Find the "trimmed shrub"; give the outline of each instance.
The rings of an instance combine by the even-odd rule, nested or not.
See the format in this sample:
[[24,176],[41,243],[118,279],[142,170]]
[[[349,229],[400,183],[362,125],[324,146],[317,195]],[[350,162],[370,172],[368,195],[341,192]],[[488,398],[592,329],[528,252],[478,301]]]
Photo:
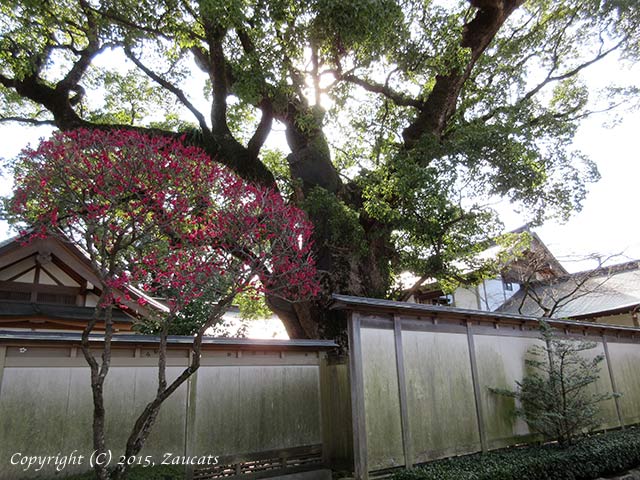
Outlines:
[[435,461],[413,469],[399,471],[392,476],[393,480],[577,480],[591,480],[603,476],[616,474],[640,465],[640,428],[629,428],[625,430],[596,434],[585,438],[578,443],[565,448],[552,444],[513,448],[481,454],[476,454]]
[[573,443],[586,432],[595,431],[601,424],[599,403],[613,398],[613,394],[594,392],[591,387],[599,380],[601,364],[606,359],[603,354],[588,358],[583,352],[596,348],[597,343],[558,336],[551,326],[545,321],[540,319],[540,336],[545,345],[535,345],[529,348],[525,363],[529,371],[521,381],[516,381],[516,391],[505,389],[489,389],[495,393],[518,399],[522,407],[516,408],[516,414],[524,419],[532,432],[541,434],[549,441],[557,441],[563,445]]

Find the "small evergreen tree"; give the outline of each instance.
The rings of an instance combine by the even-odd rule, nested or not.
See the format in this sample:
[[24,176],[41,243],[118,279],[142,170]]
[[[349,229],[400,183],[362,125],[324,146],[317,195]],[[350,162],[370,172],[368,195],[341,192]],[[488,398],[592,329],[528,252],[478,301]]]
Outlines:
[[532,431],[543,435],[546,439],[556,440],[562,445],[571,444],[583,433],[594,429],[600,425],[599,412],[599,403],[612,398],[614,394],[589,391],[591,386],[599,379],[600,365],[604,358],[602,354],[589,359],[582,353],[597,347],[595,342],[577,340],[557,337],[548,323],[541,319],[540,330],[544,345],[535,345],[528,350],[529,357],[525,362],[530,371],[522,380],[516,382],[517,390],[491,389],[496,393],[512,397],[520,401],[520,407],[516,409],[516,415],[524,419]]

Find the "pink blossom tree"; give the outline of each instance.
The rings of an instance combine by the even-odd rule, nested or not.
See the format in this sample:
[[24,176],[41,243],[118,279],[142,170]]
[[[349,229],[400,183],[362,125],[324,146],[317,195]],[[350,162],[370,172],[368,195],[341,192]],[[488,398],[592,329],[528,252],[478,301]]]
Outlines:
[[[16,185],[14,195],[5,201],[5,216],[24,226],[24,241],[55,234],[84,250],[101,280],[101,295],[93,317],[82,333],[82,351],[90,368],[94,407],[93,424],[93,448],[99,452],[106,452],[103,386],[110,367],[113,332],[112,308],[127,300],[125,285],[134,285],[149,293],[168,297],[169,313],[153,320],[159,324],[158,384],[155,398],[146,405],[132,428],[124,452],[125,457],[134,456],[141,450],[164,401],[199,368],[204,333],[220,319],[237,295],[243,292],[260,292],[292,301],[314,297],[319,289],[310,252],[312,227],[301,210],[286,203],[277,191],[249,184],[215,162],[199,148],[185,145],[184,139],[147,135],[131,130],[77,130],[56,134],[35,148],[24,150],[12,164]],[[166,376],[167,337],[177,314],[192,302],[205,297],[208,310],[193,338],[192,353],[188,366],[170,383]],[[99,319],[105,320],[104,349],[98,358],[89,348],[89,338]],[[112,472],[97,464],[94,469],[99,479],[124,478],[127,467],[125,463]]]

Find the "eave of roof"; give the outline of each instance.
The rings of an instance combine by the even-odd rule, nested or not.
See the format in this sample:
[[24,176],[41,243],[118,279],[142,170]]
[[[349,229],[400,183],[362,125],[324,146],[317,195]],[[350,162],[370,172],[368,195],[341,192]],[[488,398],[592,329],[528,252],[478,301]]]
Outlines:
[[577,315],[570,317],[575,320],[591,319],[596,318],[619,315],[629,313],[631,314],[636,313],[640,310],[640,302],[637,302],[607,310],[599,311],[596,313],[588,313]]
[[[133,297],[133,301],[125,301],[127,307],[133,311],[139,313],[146,308],[137,303],[137,299],[143,299],[143,303],[162,313],[168,313],[169,309],[166,305],[158,301],[141,290],[130,285],[126,285],[125,290]],[[94,268],[86,252],[69,240],[64,241],[64,233],[60,232],[60,236],[53,235],[42,240],[57,242],[61,247],[65,249],[86,266],[90,270],[95,273]],[[17,235],[0,242],[0,255],[7,251],[18,248],[22,246],[20,242],[22,235]]]
[[[71,305],[63,305],[43,304],[0,301],[0,318],[15,318],[32,317],[37,316],[46,318],[83,321],[88,322],[93,316],[96,310],[92,307],[86,307]],[[124,312],[117,308],[112,310],[112,317],[114,321],[132,323],[132,318]]]

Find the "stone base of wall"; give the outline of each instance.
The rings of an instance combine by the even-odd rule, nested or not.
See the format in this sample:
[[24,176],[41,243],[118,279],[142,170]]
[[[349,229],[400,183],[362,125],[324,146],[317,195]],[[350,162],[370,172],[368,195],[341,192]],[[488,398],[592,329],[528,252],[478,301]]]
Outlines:
[[319,469],[310,471],[295,473],[273,477],[269,478],[269,480],[331,480],[332,476],[330,469]]

